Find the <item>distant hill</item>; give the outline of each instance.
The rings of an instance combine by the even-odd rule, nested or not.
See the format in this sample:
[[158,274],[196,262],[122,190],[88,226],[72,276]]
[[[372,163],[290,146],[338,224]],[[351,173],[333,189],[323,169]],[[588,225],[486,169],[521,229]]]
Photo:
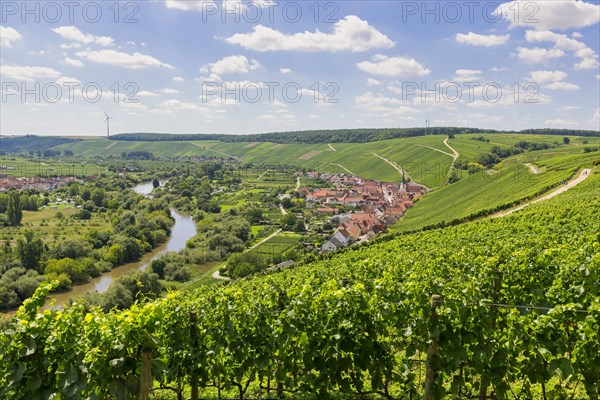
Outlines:
[[552,129],[530,129],[519,131],[503,131],[463,127],[433,127],[431,128],[402,128],[380,129],[350,129],[280,132],[246,135],[200,134],[138,133],[119,134],[111,136],[111,140],[134,141],[188,141],[193,140],[198,141],[209,140],[225,142],[261,142],[284,143],[305,143],[309,144],[324,143],[363,143],[401,138],[430,135],[443,135],[467,133],[502,133],[527,134],[600,137],[600,131],[586,130]]
[[12,153],[27,153],[30,151],[36,152],[45,150],[52,147],[71,142],[79,141],[80,139],[67,138],[29,135],[25,136],[13,137],[0,137],[0,154],[5,153],[7,154]]

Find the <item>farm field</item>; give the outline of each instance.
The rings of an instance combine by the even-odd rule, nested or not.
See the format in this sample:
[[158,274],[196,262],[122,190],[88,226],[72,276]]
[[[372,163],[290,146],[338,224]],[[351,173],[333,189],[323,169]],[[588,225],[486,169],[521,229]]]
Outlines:
[[256,253],[258,253],[270,257],[275,257],[280,255],[292,247],[296,245],[302,240],[302,236],[297,234],[289,233],[281,233],[273,237],[250,251]]

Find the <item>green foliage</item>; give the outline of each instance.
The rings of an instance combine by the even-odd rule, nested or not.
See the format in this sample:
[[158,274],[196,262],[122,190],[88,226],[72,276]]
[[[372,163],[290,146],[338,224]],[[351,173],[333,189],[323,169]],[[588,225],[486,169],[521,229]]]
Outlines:
[[296,225],[298,221],[298,219],[295,213],[293,213],[289,212],[281,217],[281,225],[284,230],[293,230]]
[[34,238],[34,233],[30,230],[25,232],[25,240],[19,239],[17,242],[17,253],[23,267],[26,269],[40,270],[40,261],[45,251],[44,245],[40,238]]
[[251,252],[245,252],[247,253],[234,254],[228,259],[227,266],[227,273],[234,278],[241,278],[255,273],[262,270],[268,265],[268,261],[266,257],[259,253]]
[[[599,394],[600,358],[600,263],[597,221],[600,216],[600,180],[594,175],[560,197],[534,205],[510,217],[406,235],[382,237],[367,245],[324,256],[319,260],[274,274],[221,286],[168,294],[165,298],[107,313],[77,305],[61,310],[38,312],[50,287],[45,285],[20,310],[0,338],[0,397],[5,398],[136,398],[139,379],[140,349],[150,346],[153,351],[153,381],[177,389],[193,380],[206,394],[214,387],[243,399],[250,384],[270,384],[295,397],[332,398],[336,393],[377,398],[422,397],[422,377],[418,372],[431,341],[438,342],[435,362],[437,398],[477,398],[482,378],[490,382],[487,397],[512,398],[511,390],[517,390],[522,398],[540,398],[541,385],[558,398],[597,398]],[[153,278],[137,276],[125,279],[110,295],[117,308],[152,295]],[[431,294],[442,295],[435,324],[429,322]]]
[[20,193],[16,191],[12,191],[9,195],[7,209],[6,214],[7,212],[8,222],[10,226],[16,226],[20,224],[23,216],[22,210],[21,199]]

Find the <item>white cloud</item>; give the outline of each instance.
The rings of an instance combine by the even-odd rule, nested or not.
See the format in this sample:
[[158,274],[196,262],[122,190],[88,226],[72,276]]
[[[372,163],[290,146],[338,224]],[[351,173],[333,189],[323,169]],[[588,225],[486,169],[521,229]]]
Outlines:
[[280,71],[280,73],[285,74],[291,74],[294,72],[291,69],[287,68],[281,68]]
[[172,78],[173,81],[178,82],[184,82],[184,78],[179,76]]
[[222,75],[240,73],[247,73],[253,70],[259,69],[261,66],[259,62],[253,59],[249,59],[245,56],[241,55],[232,55],[224,58],[214,63],[209,64],[201,68],[201,72],[205,73],[210,71],[215,74]]
[[506,44],[511,36],[509,35],[483,35],[470,32],[468,34],[464,34],[460,33],[455,35],[455,40],[460,43],[475,46],[481,46],[488,47]]
[[556,70],[555,71],[542,70],[538,71],[532,71],[528,79],[536,83],[541,84],[549,82],[561,81],[567,77],[567,75],[565,72]]
[[547,120],[543,123],[546,125],[557,127],[574,126],[578,126],[579,122],[574,120],[568,119],[549,119],[551,120]]
[[163,110],[182,111],[192,111],[209,112],[208,108],[196,103],[182,102],[179,100],[174,99],[170,99],[162,102],[160,106]]
[[79,60],[73,59],[69,57],[65,57],[63,61],[63,63],[69,65],[77,67],[82,67],[85,65]]
[[590,123],[591,121],[592,126],[594,126],[596,130],[600,124],[600,105],[595,111],[593,116],[592,117]]
[[34,66],[25,66],[7,65],[3,65],[1,69],[0,68],[0,73],[5,76],[13,79],[25,81],[34,81],[40,79],[55,79],[60,77],[61,73],[51,68],[46,67]]
[[521,26],[525,26],[541,30],[546,29],[557,29],[564,30],[574,28],[581,28],[596,24],[600,21],[600,5],[577,0],[553,0],[532,2],[528,0],[517,0],[502,4],[495,11],[496,15],[500,15],[510,22],[510,27]]
[[380,81],[372,78],[368,78],[367,81],[367,86],[378,86],[382,83]]
[[238,0],[224,0],[220,1],[210,0],[165,0],[165,5],[169,8],[187,11],[202,11],[211,13],[218,10],[222,10],[229,13],[233,12],[242,13],[248,8],[250,4],[257,7],[264,8],[279,4],[277,2],[270,0],[256,0],[245,2]]
[[236,34],[225,39],[227,43],[240,45],[245,48],[263,52],[270,51],[337,52],[343,51],[360,52],[378,48],[390,48],[395,44],[386,36],[373,27],[367,22],[354,15],[350,15],[340,20],[333,25],[333,32],[328,34],[317,30],[313,32],[306,31],[289,35],[262,25],[255,26],[251,32],[246,34]]
[[399,57],[388,57],[384,55],[376,55],[372,57],[371,61],[365,61],[357,63],[357,67],[361,70],[371,74],[383,76],[407,77],[420,76],[424,76],[430,73],[431,71],[420,64],[415,60],[411,58]]
[[600,65],[596,59],[592,58],[585,58],[579,63],[575,65],[575,68],[579,70],[588,69],[597,69]]
[[9,27],[5,27],[0,25],[0,47],[12,47],[12,42],[19,40],[23,37],[18,31],[13,28]]
[[141,91],[137,93],[136,92],[136,97],[156,97],[160,95],[154,92],[148,91]]
[[558,81],[544,86],[544,88],[546,88],[552,90],[563,90],[568,91],[579,90],[580,88],[579,86],[571,83]]
[[59,46],[60,48],[65,50],[72,49],[76,49],[81,48],[81,44],[79,43],[68,43],[64,44],[60,44]]
[[383,118],[394,116],[411,115],[420,111],[415,108],[407,106],[407,103],[396,97],[390,97],[379,94],[375,94],[371,92],[367,92],[355,97],[355,103],[357,107],[365,109],[369,112],[368,116],[377,116]]
[[175,94],[179,93],[179,91],[175,89],[171,88],[165,88],[163,89],[162,89],[158,92],[165,94]]
[[136,52],[132,54],[130,54],[113,50],[103,50],[99,51],[81,51],[74,54],[80,57],[96,63],[123,67],[130,69],[137,69],[153,67],[163,67],[169,69],[174,69],[174,67],[168,64],[164,63],[153,57]]
[[73,26],[63,26],[56,28],[50,29],[64,38],[68,40],[82,43],[87,44],[95,43],[104,46],[108,46],[113,44],[114,40],[113,38],[106,36],[95,36],[91,34],[85,34],[80,31],[77,27]]
[[493,72],[503,72],[509,70],[505,67],[492,67],[491,70]]
[[573,52],[574,56],[583,59],[580,63],[575,65],[575,69],[591,69],[598,68],[600,65],[597,60],[598,56],[595,52],[584,43],[569,37],[564,34],[558,34],[547,30],[545,31],[540,31],[528,30],[526,33],[526,40],[529,42],[553,42],[556,49]]
[[477,82],[483,79],[480,75],[483,72],[480,70],[460,69],[455,71],[455,75],[452,81],[459,82]]
[[64,76],[59,78],[55,81],[60,85],[64,85],[65,83],[70,84],[76,83],[79,84],[82,82],[79,79],[71,77],[64,77]]
[[531,64],[540,63],[545,64],[550,60],[554,58],[559,58],[565,55],[564,51],[557,49],[549,49],[551,50],[536,47],[531,49],[527,48],[519,47],[517,50],[517,57],[521,60]]
[[564,106],[560,108],[559,107],[559,111],[565,112],[568,111],[572,111],[577,110],[582,108],[579,106]]

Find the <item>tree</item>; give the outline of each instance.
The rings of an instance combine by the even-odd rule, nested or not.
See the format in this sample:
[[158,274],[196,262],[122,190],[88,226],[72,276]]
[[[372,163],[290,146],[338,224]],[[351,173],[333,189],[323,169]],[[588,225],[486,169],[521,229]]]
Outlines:
[[88,188],[84,188],[81,192],[81,197],[83,201],[87,201],[91,199],[91,192]]
[[38,238],[34,239],[34,235],[33,231],[29,230],[25,232],[25,241],[20,238],[17,242],[17,253],[24,268],[28,269],[39,270],[39,263],[43,255],[45,249],[42,241]]
[[153,188],[157,188],[161,185],[160,184],[159,180],[155,178],[155,179],[152,180],[152,182]]
[[298,233],[304,232],[306,231],[306,227],[303,220],[299,219],[298,219],[294,227],[294,231]]
[[455,135],[453,133],[449,133],[448,135],[448,139],[455,139]]
[[92,200],[94,204],[98,207],[101,207],[105,198],[105,191],[102,189],[96,189],[92,194]]
[[291,230],[296,226],[297,220],[297,216],[293,213],[288,213],[281,218],[281,224],[283,229],[286,230]]
[[9,196],[7,210],[8,221],[10,226],[17,226],[21,223],[22,217],[22,209],[20,195],[18,191],[12,191]]
[[285,197],[287,198],[282,199],[281,204],[284,208],[288,209],[292,207],[293,207],[293,205],[292,201],[289,197]]
[[261,209],[259,208],[252,208],[247,211],[246,210],[245,216],[247,220],[251,223],[255,224],[260,222],[261,221],[263,217],[263,213]]
[[563,143],[566,145],[570,144],[570,139],[567,137],[563,137]]

